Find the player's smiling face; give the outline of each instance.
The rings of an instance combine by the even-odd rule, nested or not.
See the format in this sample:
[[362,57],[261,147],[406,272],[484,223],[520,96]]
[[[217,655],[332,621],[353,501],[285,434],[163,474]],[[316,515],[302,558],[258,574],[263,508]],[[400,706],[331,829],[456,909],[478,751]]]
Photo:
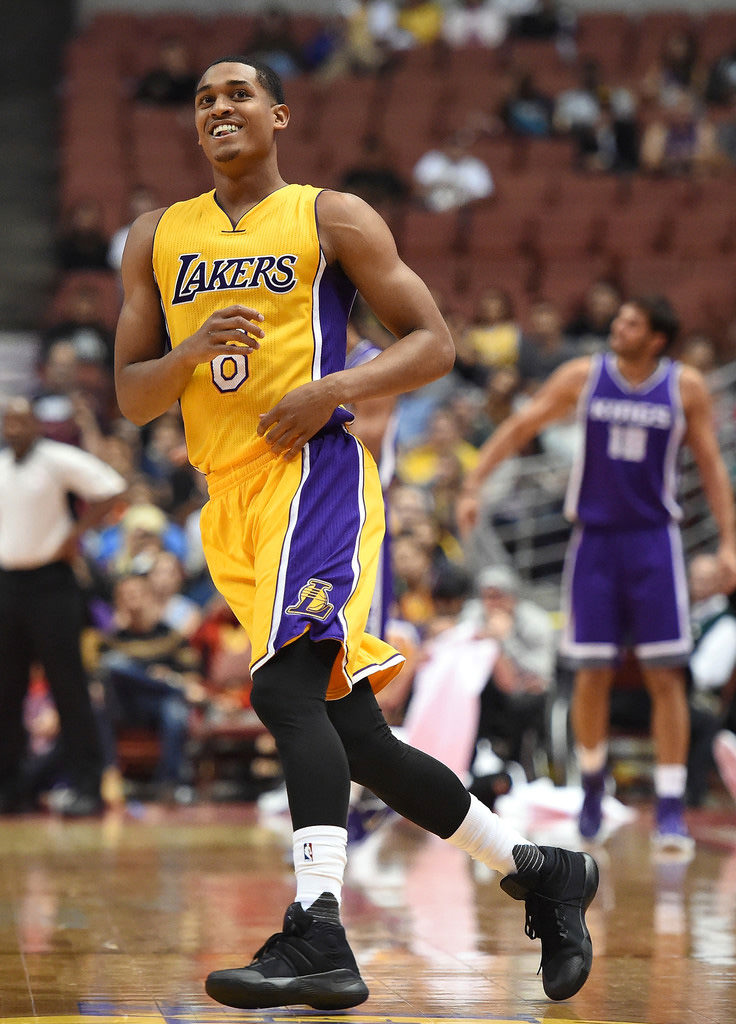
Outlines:
[[284,115],[286,107],[274,103],[272,98],[258,82],[255,69],[246,64],[236,63],[220,63],[208,68],[200,82],[195,99],[195,120],[200,144],[212,163],[227,163],[244,153],[250,151],[265,155],[271,148],[274,130],[285,126],[288,115]]

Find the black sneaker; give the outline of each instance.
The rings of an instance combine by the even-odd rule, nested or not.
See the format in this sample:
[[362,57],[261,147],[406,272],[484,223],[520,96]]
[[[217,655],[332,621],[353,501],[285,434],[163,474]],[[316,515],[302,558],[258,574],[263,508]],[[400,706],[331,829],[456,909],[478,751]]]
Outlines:
[[[298,902],[290,905],[285,914],[282,931],[271,936],[255,955],[247,967],[212,972],[206,980],[205,988],[208,995],[222,1004],[244,1009],[252,1009],[305,1004],[316,1009],[329,1010],[345,1009],[363,1003],[369,995],[339,920],[337,899],[331,893],[323,893],[308,912]],[[331,918],[327,920],[315,914],[322,914]]]
[[[586,981],[592,965],[592,944],[584,915],[598,888],[599,875],[597,863],[589,854],[569,851],[552,847],[515,846],[513,852],[519,871],[504,877],[499,885],[514,899],[526,901],[526,933],[531,939],[540,938],[542,946],[541,967],[544,991],[551,1000],[563,1000],[572,997]],[[538,850],[544,859],[539,864]]]

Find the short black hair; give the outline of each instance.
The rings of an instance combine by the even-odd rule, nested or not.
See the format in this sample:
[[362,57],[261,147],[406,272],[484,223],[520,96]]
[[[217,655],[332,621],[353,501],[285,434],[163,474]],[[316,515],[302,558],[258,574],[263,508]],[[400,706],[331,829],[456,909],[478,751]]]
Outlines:
[[680,320],[669,299],[665,295],[655,294],[651,295],[641,295],[628,300],[647,317],[650,329],[654,332],[663,334],[665,338],[664,350],[669,349],[675,341],[680,329]]
[[269,94],[276,104],[285,104],[285,98],[283,84],[280,76],[272,67],[263,61],[243,54],[235,55],[224,56],[211,62],[204,71],[221,63],[237,63],[246,65],[254,68],[256,72],[256,78],[258,82]]

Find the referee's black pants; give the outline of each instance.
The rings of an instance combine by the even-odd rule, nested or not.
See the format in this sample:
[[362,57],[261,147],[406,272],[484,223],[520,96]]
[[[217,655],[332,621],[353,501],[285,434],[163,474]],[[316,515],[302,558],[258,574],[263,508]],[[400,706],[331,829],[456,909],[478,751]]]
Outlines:
[[81,657],[80,638],[84,620],[82,594],[70,565],[65,562],[56,562],[36,569],[26,570],[0,570],[0,794],[12,794],[18,782],[22,764],[27,752],[27,735],[23,720],[24,698],[28,689],[30,669],[35,661],[42,665],[59,716],[62,762],[68,783],[81,793],[98,795],[102,769],[102,756],[98,729],[89,694],[88,679]]

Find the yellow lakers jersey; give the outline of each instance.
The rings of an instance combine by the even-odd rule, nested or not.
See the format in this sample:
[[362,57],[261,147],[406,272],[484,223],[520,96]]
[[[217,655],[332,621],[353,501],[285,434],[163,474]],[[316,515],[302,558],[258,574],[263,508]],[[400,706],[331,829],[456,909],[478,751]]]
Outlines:
[[[291,184],[278,189],[245,214],[235,226],[217,202],[214,190],[166,209],[156,229],[153,248],[153,269],[160,294],[170,343],[174,347],[193,334],[213,312],[234,304],[248,306],[263,314],[264,337],[258,350],[247,355],[234,344],[231,353],[198,366],[180,398],[190,461],[205,474],[222,471],[245,461],[264,444],[256,433],[260,414],[267,412],[288,392],[299,385],[345,368],[346,323],[355,295],[355,288],[339,268],[327,266],[319,243],[315,205],[319,190],[311,186]],[[333,416],[335,422],[345,422],[351,415],[341,408]]]

